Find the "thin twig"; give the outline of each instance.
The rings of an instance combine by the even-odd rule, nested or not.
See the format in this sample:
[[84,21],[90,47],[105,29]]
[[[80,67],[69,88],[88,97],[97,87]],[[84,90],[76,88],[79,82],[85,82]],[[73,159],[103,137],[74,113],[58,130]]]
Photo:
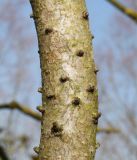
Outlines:
[[137,23],[137,12],[134,10],[130,8],[128,8],[126,7],[116,0],[105,0],[108,1],[110,3],[119,10],[130,18],[136,23]]
[[10,110],[16,109],[29,116],[37,120],[41,120],[41,115],[38,113],[34,111],[28,107],[24,106],[25,105],[20,105],[20,104],[14,101],[13,101],[10,103],[1,104],[0,106],[0,109],[12,109]]

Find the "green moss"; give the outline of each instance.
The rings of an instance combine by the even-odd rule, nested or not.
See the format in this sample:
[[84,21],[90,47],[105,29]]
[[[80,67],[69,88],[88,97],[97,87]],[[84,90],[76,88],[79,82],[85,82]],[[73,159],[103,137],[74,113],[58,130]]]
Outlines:
[[87,110],[91,110],[92,109],[92,105],[94,104],[89,104],[87,105],[86,105],[83,107]]

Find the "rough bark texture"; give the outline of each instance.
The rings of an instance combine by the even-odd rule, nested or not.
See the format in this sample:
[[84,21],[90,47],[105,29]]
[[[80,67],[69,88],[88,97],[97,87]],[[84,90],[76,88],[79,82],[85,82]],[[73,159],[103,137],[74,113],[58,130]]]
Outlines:
[[33,15],[30,16],[34,18],[38,37],[40,59],[42,80],[42,104],[43,108],[40,109],[42,116],[41,139],[39,148],[35,148],[35,150],[38,154],[40,160],[93,160],[97,146],[96,143],[96,137],[98,118],[101,116],[98,112],[98,98],[96,76],[97,70],[94,63],[92,46],[91,42],[93,37],[89,31],[88,16],[86,9],[85,0],[31,0],[31,3],[33,11]]

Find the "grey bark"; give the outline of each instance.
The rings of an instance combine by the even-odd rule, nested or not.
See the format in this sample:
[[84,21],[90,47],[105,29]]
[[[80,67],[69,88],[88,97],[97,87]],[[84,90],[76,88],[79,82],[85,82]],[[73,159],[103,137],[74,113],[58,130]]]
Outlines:
[[97,69],[96,69],[93,57],[93,51],[91,42],[93,37],[89,31],[88,14],[86,10],[85,0],[31,0],[31,2],[33,13],[32,17],[34,18],[38,39],[40,60],[42,81],[42,108],[39,109],[42,114],[41,137],[40,142],[40,146],[33,149],[38,153],[39,160],[93,160],[95,155],[96,147],[96,136],[98,120],[100,113],[98,113],[98,97],[96,77]]

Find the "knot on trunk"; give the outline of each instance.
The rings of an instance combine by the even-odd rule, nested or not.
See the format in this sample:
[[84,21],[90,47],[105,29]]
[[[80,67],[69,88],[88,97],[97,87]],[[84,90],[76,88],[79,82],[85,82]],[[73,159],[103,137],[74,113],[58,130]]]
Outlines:
[[70,78],[64,75],[63,74],[60,78],[60,82],[63,83],[67,82],[69,79]]
[[76,97],[75,97],[72,102],[73,105],[78,106],[80,103],[80,98]]
[[94,93],[95,89],[95,86],[89,85],[87,88],[87,92],[92,93]]
[[39,89],[38,87],[38,92],[41,93],[43,93],[43,90],[41,86]]
[[76,55],[79,57],[83,57],[84,55],[84,51],[82,50],[78,50],[80,51],[77,51]]
[[39,154],[39,146],[38,148],[37,146],[33,148],[34,152],[38,154]]
[[97,68],[95,68],[94,72],[96,75],[99,71],[99,69]]
[[94,113],[92,116],[92,121],[96,126],[98,124],[98,120],[101,116],[101,115],[100,111],[99,113]]
[[58,137],[62,136],[63,126],[58,124],[57,122],[53,122],[51,130],[51,134],[53,134],[53,135]]
[[56,99],[55,95],[53,93],[49,92],[48,94],[47,92],[46,98],[49,100]]
[[46,36],[47,35],[53,32],[53,29],[51,28],[46,28],[45,31]]
[[83,13],[83,17],[86,21],[87,20],[89,19],[89,15],[87,11],[84,11]]
[[44,107],[42,106],[37,106],[37,110],[42,113],[46,112],[45,111]]

